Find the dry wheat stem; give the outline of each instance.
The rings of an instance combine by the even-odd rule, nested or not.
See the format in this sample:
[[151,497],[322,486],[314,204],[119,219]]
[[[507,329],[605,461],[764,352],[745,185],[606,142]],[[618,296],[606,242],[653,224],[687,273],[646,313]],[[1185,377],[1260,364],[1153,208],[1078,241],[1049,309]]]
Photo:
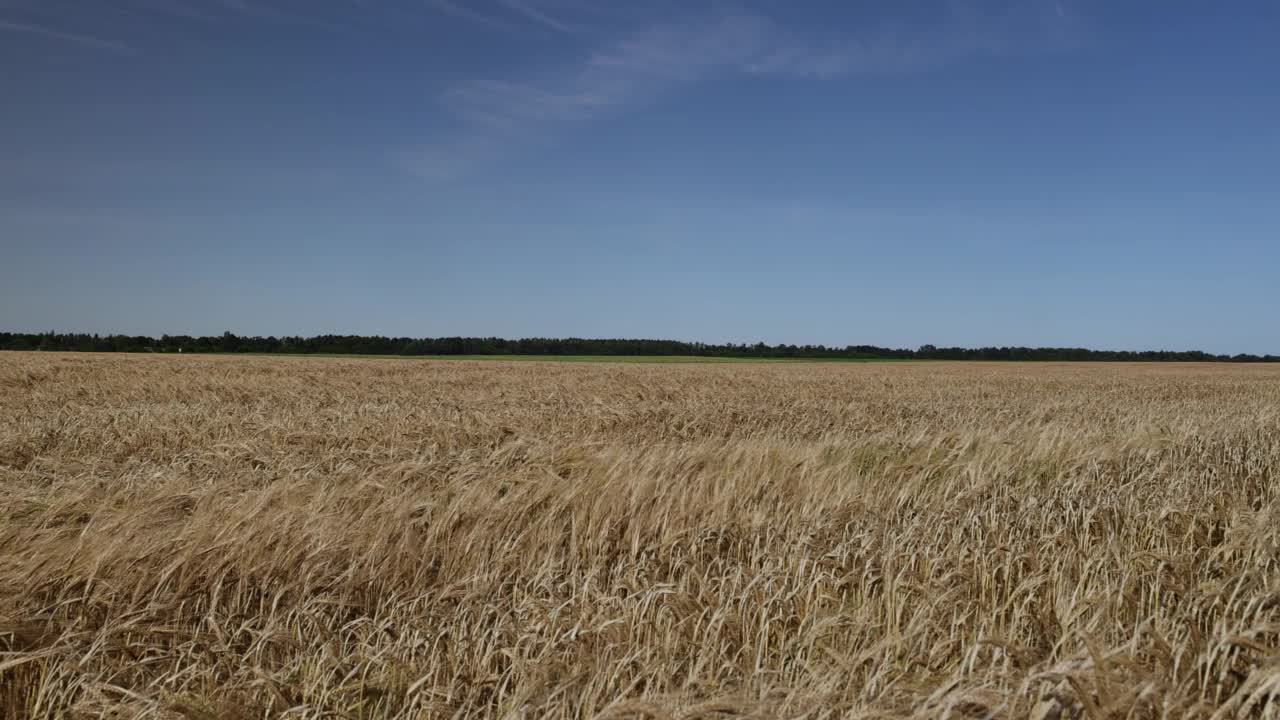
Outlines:
[[1280,718],[1280,511],[1275,478],[1280,462],[1280,368],[1266,366],[1003,364],[628,365],[10,353],[0,355],[0,715],[7,717],[259,718],[708,717]]

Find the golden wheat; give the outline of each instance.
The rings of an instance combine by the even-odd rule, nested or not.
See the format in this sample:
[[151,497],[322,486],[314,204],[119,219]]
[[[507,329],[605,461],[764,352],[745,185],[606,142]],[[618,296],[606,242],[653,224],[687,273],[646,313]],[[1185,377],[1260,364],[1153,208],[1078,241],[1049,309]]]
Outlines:
[[276,358],[8,354],[0,355],[0,715],[18,718],[105,717],[568,717],[1280,718],[1280,367],[1187,365],[873,364],[617,365]]

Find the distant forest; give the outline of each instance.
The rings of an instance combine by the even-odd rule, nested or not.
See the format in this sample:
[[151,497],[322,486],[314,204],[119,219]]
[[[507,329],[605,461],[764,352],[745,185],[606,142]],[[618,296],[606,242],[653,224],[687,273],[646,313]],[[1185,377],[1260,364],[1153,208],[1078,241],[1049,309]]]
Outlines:
[[324,335],[312,337],[242,337],[229,332],[216,336],[164,335],[160,337],[47,332],[43,333],[0,333],[0,350],[186,353],[338,354],[422,356],[433,355],[687,356],[749,358],[988,360],[1065,361],[1151,361],[1280,362],[1280,355],[1217,355],[1199,351],[1119,351],[1064,348],[994,347],[972,348],[922,346],[917,349],[895,349],[866,345],[831,347],[820,345],[717,344],[647,339],[526,338],[518,339],[453,337],[423,338],[344,335]]

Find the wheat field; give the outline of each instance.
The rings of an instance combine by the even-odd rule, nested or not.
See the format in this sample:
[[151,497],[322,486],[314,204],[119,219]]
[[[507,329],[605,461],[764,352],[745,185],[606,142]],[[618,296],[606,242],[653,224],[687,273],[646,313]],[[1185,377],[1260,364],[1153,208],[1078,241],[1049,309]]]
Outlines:
[[8,718],[728,718],[1278,718],[1280,702],[1280,366],[956,363],[657,365],[0,353],[0,716]]

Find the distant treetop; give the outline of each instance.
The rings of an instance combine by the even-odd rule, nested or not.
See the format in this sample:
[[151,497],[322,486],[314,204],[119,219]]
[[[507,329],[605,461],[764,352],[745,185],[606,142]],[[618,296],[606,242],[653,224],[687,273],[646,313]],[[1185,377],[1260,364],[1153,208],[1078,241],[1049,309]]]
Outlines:
[[743,358],[896,359],[1027,361],[1133,361],[1280,362],[1280,356],[1247,354],[1227,355],[1194,351],[1120,351],[1079,348],[1021,347],[942,348],[927,344],[915,350],[886,348],[869,345],[826,346],[820,345],[705,343],[655,339],[626,339],[453,337],[419,338],[347,335],[240,337],[229,331],[217,336],[164,335],[159,337],[50,332],[44,333],[0,333],[0,350],[92,351],[96,352],[340,354],[421,356],[428,355],[649,356],[685,356]]

